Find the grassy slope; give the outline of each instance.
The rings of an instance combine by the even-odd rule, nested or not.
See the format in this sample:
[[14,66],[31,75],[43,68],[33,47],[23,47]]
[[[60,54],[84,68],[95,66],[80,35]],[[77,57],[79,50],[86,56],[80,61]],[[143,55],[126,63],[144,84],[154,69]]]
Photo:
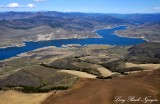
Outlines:
[[33,66],[22,69],[0,80],[0,87],[11,86],[20,86],[18,85],[24,86],[28,86],[37,87],[45,85],[46,86],[56,86],[60,85],[65,86],[71,86],[77,79],[77,77],[66,73],[59,73],[58,70],[54,69],[46,68],[41,66],[35,65],[37,66]]
[[[143,70],[142,68],[138,67],[131,67],[127,68],[125,67],[125,63],[129,62],[136,63],[143,63],[145,62],[141,61],[143,58],[151,60],[151,61],[144,63],[153,63],[156,61],[158,64],[159,57],[157,57],[157,54],[159,54],[159,44],[157,43],[144,43],[146,44],[142,44],[131,47],[120,47],[114,46],[116,47],[100,45],[102,46],[95,45],[78,47],[59,48],[53,47],[38,49],[34,51],[22,54],[18,58],[2,61],[1,60],[0,67],[0,87],[11,86],[18,86],[22,85],[27,86],[33,86],[40,87],[38,86],[44,87],[44,84],[48,89],[48,86],[66,86],[71,85],[76,82],[78,77],[67,73],[60,73],[59,71],[64,69],[81,71],[98,76],[99,77],[104,76],[108,73],[107,69],[114,72],[118,72],[122,74],[126,74],[123,72],[134,71]],[[42,66],[41,64],[47,65],[47,67]],[[106,70],[105,75],[103,70]],[[149,50],[149,54],[148,56],[148,52]],[[92,61],[95,60],[97,61]]]
[[27,94],[15,91],[9,90],[11,91],[0,91],[0,104],[39,104],[44,100],[50,95],[53,93],[43,93],[39,94],[41,93],[35,94]]

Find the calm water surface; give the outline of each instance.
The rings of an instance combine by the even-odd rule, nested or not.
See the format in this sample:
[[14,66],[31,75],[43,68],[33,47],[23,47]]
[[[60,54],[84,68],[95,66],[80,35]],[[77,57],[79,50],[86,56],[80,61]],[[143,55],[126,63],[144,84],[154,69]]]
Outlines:
[[40,48],[48,46],[55,46],[59,47],[63,45],[70,44],[78,44],[82,45],[91,44],[100,44],[117,45],[122,46],[133,45],[143,43],[145,42],[145,40],[138,38],[140,39],[136,38],[133,38],[119,37],[114,34],[114,31],[119,30],[124,30],[127,28],[124,26],[121,26],[117,27],[110,29],[99,30],[95,32],[102,36],[104,37],[102,38],[97,38],[81,39],[71,39],[55,40],[48,41],[32,42],[25,42],[26,44],[26,46],[22,47],[11,47],[3,49],[0,49],[0,60],[6,59],[17,55],[18,54],[25,52],[26,52],[37,49],[38,48]]

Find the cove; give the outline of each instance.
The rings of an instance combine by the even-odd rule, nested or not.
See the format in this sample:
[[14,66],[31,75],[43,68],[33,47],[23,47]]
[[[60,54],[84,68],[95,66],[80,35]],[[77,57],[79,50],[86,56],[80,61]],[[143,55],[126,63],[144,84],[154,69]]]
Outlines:
[[126,28],[126,26],[120,26],[110,29],[105,29],[96,31],[96,33],[104,37],[102,38],[96,38],[80,39],[69,39],[55,40],[47,41],[31,42],[25,42],[26,45],[22,47],[10,47],[2,49],[0,49],[0,60],[2,60],[13,57],[21,53],[22,53],[34,50],[40,48],[42,48],[48,46],[52,46],[61,47],[62,45],[71,44],[78,44],[82,45],[91,44],[101,44],[112,45],[125,46],[138,44],[143,43],[146,41],[140,38],[134,38],[120,37],[114,34],[114,31],[119,30],[125,30]]

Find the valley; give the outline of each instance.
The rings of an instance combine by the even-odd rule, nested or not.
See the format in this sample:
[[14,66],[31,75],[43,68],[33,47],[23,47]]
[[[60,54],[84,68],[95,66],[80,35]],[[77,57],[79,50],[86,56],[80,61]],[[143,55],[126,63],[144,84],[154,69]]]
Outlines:
[[[140,97],[141,102],[129,102],[125,101],[124,104],[159,104],[160,98],[160,39],[159,23],[160,19],[160,14],[124,14],[90,13],[69,12],[41,11],[39,12],[8,12],[0,13],[0,104],[65,104],[90,104],[123,104],[119,101],[116,101],[116,97],[120,96],[126,99],[131,96]],[[159,100],[152,102],[145,102],[146,97]]]
[[[67,45],[64,47],[57,47],[51,46],[24,53],[12,58],[0,61],[0,85],[2,92],[0,98],[1,101],[6,102],[3,97],[11,93],[20,94],[19,92],[31,93],[48,92],[47,94],[42,97],[36,98],[43,104],[63,104],[63,102],[67,102],[67,104],[72,104],[76,103],[79,104],[84,103],[91,104],[94,102],[105,104],[106,101],[110,104],[113,104],[114,97],[120,95],[126,97],[130,95],[140,96],[145,97],[146,95],[155,98],[159,98],[159,79],[160,59],[157,57],[159,53],[159,43],[143,43],[143,44],[132,46],[120,46],[98,45],[88,45],[84,46],[74,45]],[[20,104],[20,100],[10,100],[9,104],[13,104],[13,101],[17,104]],[[26,94],[24,98],[26,99],[29,98],[30,94]],[[12,99],[11,95],[7,99]],[[27,102],[28,104],[32,104],[32,102]],[[69,90],[62,91],[66,88]],[[13,89],[20,92],[12,91]],[[82,99],[80,100],[74,100],[72,99]],[[160,102],[156,102],[153,104],[157,104]],[[40,104],[37,99],[37,104]],[[88,94],[84,93],[88,91]],[[150,54],[147,52],[150,51]],[[152,47],[151,49],[150,44]]]
[[[77,39],[86,38],[98,38],[101,37],[96,34],[97,33],[92,32],[98,29],[109,28],[110,28],[117,25],[115,22],[119,24],[123,23],[123,20],[119,19],[109,16],[106,15],[105,18],[101,15],[95,15],[95,17],[90,14],[74,14],[70,13],[50,12],[44,12],[40,13],[29,13],[27,17],[22,13],[18,13],[16,14],[21,16],[21,18],[16,18],[10,19],[8,20],[4,13],[5,19],[0,21],[0,37],[1,41],[0,43],[0,47],[16,46],[20,46],[24,44],[23,42],[26,41],[41,41],[50,40],[65,39],[69,39],[73,38]],[[9,12],[8,14],[9,16],[8,17],[13,13]]]

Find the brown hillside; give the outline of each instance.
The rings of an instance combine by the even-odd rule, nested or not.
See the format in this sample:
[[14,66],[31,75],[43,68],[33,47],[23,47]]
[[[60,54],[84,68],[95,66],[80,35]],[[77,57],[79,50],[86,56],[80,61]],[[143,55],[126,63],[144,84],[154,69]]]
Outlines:
[[[119,101],[119,103],[115,103],[113,102],[116,96],[121,96],[126,99],[127,99],[128,96],[142,97],[143,99],[148,96],[152,96],[152,98],[158,99],[158,96],[160,100],[160,95],[160,73],[160,69],[153,72],[143,72],[137,73],[128,77],[125,77],[116,79],[108,80],[88,79],[81,79],[79,83],[75,86],[78,86],[69,91],[65,92],[57,93],[58,94],[53,94],[44,101],[43,104],[121,104]],[[143,102],[126,102],[122,104],[143,104],[145,103]],[[160,104],[160,102],[152,102],[152,104]]]

